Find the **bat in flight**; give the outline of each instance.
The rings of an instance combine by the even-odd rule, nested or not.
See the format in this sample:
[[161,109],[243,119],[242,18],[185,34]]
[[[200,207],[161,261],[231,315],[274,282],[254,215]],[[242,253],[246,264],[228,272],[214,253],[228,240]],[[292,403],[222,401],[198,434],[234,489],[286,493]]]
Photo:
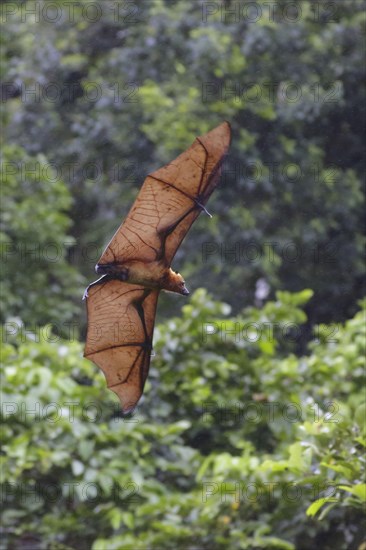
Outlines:
[[126,219],[118,229],[100,258],[95,269],[100,278],[88,286],[84,294],[87,304],[88,326],[84,356],[93,361],[104,372],[108,387],[119,396],[124,413],[132,412],[141,397],[148,373],[152,348],[152,339],[157,303],[160,289],[185,295],[189,294],[182,276],[170,268],[174,255],[192,224],[202,211],[207,212],[205,204],[219,181],[222,163],[230,144],[231,131],[229,123],[225,122],[208,133],[195,139],[192,146],[167,165],[148,175]]

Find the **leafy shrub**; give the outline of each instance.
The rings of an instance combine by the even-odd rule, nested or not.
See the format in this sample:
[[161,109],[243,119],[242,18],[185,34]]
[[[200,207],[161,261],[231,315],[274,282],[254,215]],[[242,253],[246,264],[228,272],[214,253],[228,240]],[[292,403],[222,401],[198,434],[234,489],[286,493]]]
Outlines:
[[296,344],[295,325],[300,329],[306,318],[302,309],[312,292],[292,294],[283,292],[261,309],[249,308],[236,318],[229,317],[230,307],[216,302],[200,289],[183,308],[182,316],[157,327],[151,371],[142,403],[133,416],[121,417],[115,396],[106,389],[103,374],[82,356],[82,344],[50,337],[48,329],[33,337],[19,326],[18,335],[4,331],[2,404],[4,453],[2,457],[3,539],[9,548],[71,549],[176,548],[310,549],[316,547],[341,550],[362,547],[361,519],[366,498],[362,450],[365,445],[365,403],[362,388],[363,377],[364,327],[362,311],[343,325],[320,327],[306,355],[298,358],[290,349]]
[[2,322],[14,317],[20,317],[30,330],[36,331],[38,325],[52,322],[56,331],[64,336],[70,332],[68,325],[80,308],[75,301],[76,297],[81,301],[83,279],[67,261],[67,251],[74,243],[74,239],[66,233],[72,224],[68,214],[72,201],[69,191],[57,172],[43,155],[30,156],[19,146],[9,145],[3,148],[1,165],[2,191],[0,242],[3,265],[1,276],[3,307],[1,318]]

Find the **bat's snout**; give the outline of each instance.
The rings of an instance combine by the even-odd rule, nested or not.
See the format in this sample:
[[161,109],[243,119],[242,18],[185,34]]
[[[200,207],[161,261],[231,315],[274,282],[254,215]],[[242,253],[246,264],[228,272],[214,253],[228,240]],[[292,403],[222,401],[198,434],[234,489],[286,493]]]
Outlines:
[[182,292],[181,293],[186,296],[190,294],[190,293],[186,286],[184,285],[182,289]]

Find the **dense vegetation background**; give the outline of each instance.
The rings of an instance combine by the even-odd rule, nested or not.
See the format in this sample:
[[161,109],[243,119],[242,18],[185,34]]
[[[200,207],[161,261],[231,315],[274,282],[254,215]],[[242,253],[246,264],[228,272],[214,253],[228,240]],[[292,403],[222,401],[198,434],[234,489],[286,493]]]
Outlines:
[[[365,337],[362,309],[363,198],[365,98],[364,58],[365,2],[358,0],[331,2],[143,0],[139,2],[63,1],[2,2],[1,71],[2,127],[2,216],[1,220],[3,360],[2,547],[18,549],[208,548],[365,550],[364,507],[366,496],[364,472],[365,413],[363,357]],[[151,372],[141,404],[132,418],[122,418],[101,373],[82,357],[85,322],[84,306],[80,298],[103,247],[128,210],[146,174],[178,155],[197,136],[227,119],[233,127],[233,141],[220,186],[208,204],[214,219],[200,216],[173,264],[196,291],[187,302],[178,296],[161,296]]]

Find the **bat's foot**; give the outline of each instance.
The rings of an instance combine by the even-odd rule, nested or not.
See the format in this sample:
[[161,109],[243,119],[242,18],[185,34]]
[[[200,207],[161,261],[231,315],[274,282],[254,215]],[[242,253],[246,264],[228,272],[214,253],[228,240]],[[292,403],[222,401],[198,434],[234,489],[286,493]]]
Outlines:
[[115,269],[115,268],[114,264],[97,264],[95,267],[95,272],[100,275],[105,274],[111,273],[111,271]]
[[103,283],[110,279],[111,277],[107,275],[103,275],[102,277],[88,285],[85,290],[83,294],[82,300],[84,300],[89,296],[88,291],[90,287]]

